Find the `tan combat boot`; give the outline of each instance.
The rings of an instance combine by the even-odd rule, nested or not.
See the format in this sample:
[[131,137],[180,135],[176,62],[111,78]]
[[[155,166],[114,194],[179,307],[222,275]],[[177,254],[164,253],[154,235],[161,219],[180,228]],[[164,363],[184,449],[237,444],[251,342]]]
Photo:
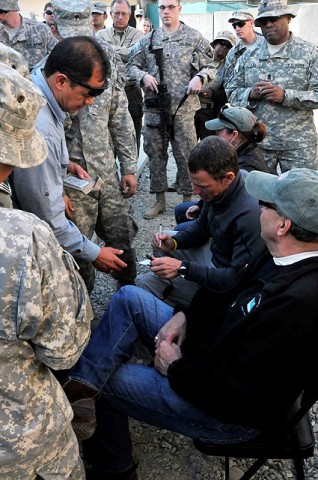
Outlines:
[[143,217],[148,220],[155,218],[161,213],[165,213],[166,207],[165,192],[159,192],[161,193],[156,193],[156,203],[144,213]]
[[183,202],[191,202],[192,200],[192,194],[183,194]]

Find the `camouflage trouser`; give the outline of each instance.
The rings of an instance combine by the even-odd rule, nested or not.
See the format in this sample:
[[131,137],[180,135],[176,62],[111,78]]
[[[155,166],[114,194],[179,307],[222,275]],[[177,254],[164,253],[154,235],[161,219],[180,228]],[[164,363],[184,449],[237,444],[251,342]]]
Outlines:
[[[187,194],[192,193],[192,186],[188,174],[187,163],[190,152],[197,142],[193,116],[186,116],[176,115],[174,125],[174,141],[166,135],[164,143],[159,128],[151,127],[147,123],[148,112],[145,112],[144,126],[143,130],[144,140],[144,150],[149,159],[150,179],[150,193],[157,193],[166,191],[168,187],[167,180],[167,170],[166,170],[168,159],[167,149],[170,140],[174,157],[177,165],[178,173],[178,183],[179,181],[178,193],[183,194]],[[154,115],[151,111],[152,122]],[[158,122],[161,121],[158,113]]]
[[[9,469],[4,468],[0,468],[0,478],[4,480],[62,480],[85,480],[84,466],[80,457],[78,443],[77,439],[70,424],[62,433],[58,435],[56,439],[51,442],[49,446],[46,443],[46,446],[36,459],[28,459],[27,443],[23,452],[23,461],[14,463]],[[38,440],[41,444],[45,439],[38,438]]]
[[313,144],[315,145],[299,148],[300,149],[272,150],[262,148],[263,153],[266,161],[270,169],[270,173],[275,174],[279,174],[294,168],[310,168],[316,170],[318,169],[317,144]]
[[[137,225],[129,213],[129,208],[128,201],[122,195],[118,181],[109,177],[98,193],[86,195],[81,192],[67,188],[64,189],[70,198],[75,209],[72,216],[72,220],[78,227],[82,234],[91,239],[95,230],[98,237],[105,242],[105,246],[121,249],[125,252],[119,257],[128,264],[127,268],[117,272],[113,272],[112,276],[123,283],[133,283],[136,276],[136,254],[133,245],[133,240],[138,230]],[[80,267],[80,271],[87,287],[90,294],[94,286],[95,272],[94,268],[91,264],[76,259]]]

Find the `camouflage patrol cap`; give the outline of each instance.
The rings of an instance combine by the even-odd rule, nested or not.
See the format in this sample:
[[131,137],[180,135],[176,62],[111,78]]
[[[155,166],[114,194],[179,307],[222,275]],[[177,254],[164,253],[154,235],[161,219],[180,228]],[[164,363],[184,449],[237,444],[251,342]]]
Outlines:
[[253,14],[247,11],[240,10],[238,11],[234,11],[231,16],[228,22],[231,23],[242,20],[245,21],[254,19]]
[[18,71],[24,78],[30,79],[28,64],[22,55],[18,52],[12,48],[0,42],[0,62],[4,63]]
[[279,176],[259,171],[253,171],[249,173],[245,181],[245,186],[248,192],[257,199],[276,205],[282,214],[297,225],[311,232],[318,233],[318,217],[317,213],[318,207],[318,171],[306,168],[295,168],[284,173]]
[[54,13],[54,20],[56,24],[58,32],[63,38],[80,35],[92,36],[93,34],[91,23],[91,15],[90,0],[52,0],[52,6]]
[[17,0],[0,0],[0,9],[6,11],[20,11],[20,8]]
[[107,10],[107,7],[105,3],[101,2],[93,2],[91,5],[91,12],[93,13],[106,14]]
[[30,81],[22,77],[18,72],[2,62],[0,65],[0,162],[4,164],[11,165],[16,167],[25,168],[36,166],[43,162],[47,156],[48,152],[46,143],[41,135],[36,129],[36,122],[39,110],[45,103],[40,90]]
[[261,18],[272,17],[278,17],[288,15],[292,17],[296,16],[292,8],[288,5],[287,0],[261,0],[258,9],[258,14],[255,20],[255,26],[259,27],[262,25],[257,21]]
[[218,40],[222,40],[226,41],[230,43],[232,47],[235,46],[236,42],[236,40],[235,36],[232,32],[228,31],[222,31],[220,32],[219,32],[211,43],[211,46],[214,48],[217,43]]

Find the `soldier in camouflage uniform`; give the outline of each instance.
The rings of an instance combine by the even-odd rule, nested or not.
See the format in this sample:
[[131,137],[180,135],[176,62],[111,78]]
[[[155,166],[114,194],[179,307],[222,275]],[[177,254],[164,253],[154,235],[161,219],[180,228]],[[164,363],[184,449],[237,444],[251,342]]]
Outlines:
[[[10,66],[15,69],[24,77],[30,79],[29,71],[27,63],[24,59],[21,54],[17,52],[12,48],[0,43],[0,62]],[[8,181],[3,181],[5,182],[0,182],[0,207],[10,208],[12,207],[11,194],[11,189]]]
[[[131,14],[131,7],[128,0],[112,0],[110,13],[113,21],[113,26],[104,29],[97,33],[97,37],[102,39],[109,43],[114,49],[116,53],[124,64],[127,63],[130,53],[138,41],[143,37],[143,33],[138,29],[128,25]],[[132,82],[127,81],[125,85],[125,89],[128,101],[129,111],[134,123],[137,145],[137,150],[139,154],[143,115],[142,108],[142,94],[140,86]]]
[[[78,359],[89,339],[91,314],[87,293],[72,257],[60,247],[51,229],[34,215],[13,209],[0,208],[0,308],[1,312],[0,325],[1,330],[0,349],[0,394],[2,401],[0,417],[0,478],[7,480],[63,479],[84,480],[85,476],[76,438],[71,426],[72,410],[60,385],[50,370],[70,368]],[[0,181],[5,180],[14,167],[27,168],[39,165],[47,157],[47,145],[35,128],[36,120],[40,108],[44,103],[40,90],[8,65],[0,64],[0,110],[6,114],[6,122],[0,123]]]
[[[196,144],[196,135],[193,118],[195,113],[200,107],[200,102],[197,95],[200,91],[204,82],[215,77],[215,69],[211,68],[213,54],[209,42],[197,31],[180,22],[179,17],[182,8],[178,0],[159,0],[158,6],[162,23],[162,27],[146,35],[141,41],[138,49],[131,57],[126,67],[127,76],[143,86],[145,91],[144,102],[144,149],[149,158],[150,176],[150,191],[157,194],[156,204],[144,213],[144,218],[150,219],[165,211],[165,192],[168,188],[167,181],[166,167],[168,158],[167,149],[170,140],[178,169],[179,187],[178,193],[185,195],[184,201],[191,199],[192,188],[187,169],[187,159],[190,151]],[[171,113],[175,113],[186,91],[189,95],[185,102],[177,112],[174,122],[174,138],[162,125],[157,102],[158,84],[163,81],[159,74],[159,69],[152,49],[163,49],[163,67],[164,79],[171,97]],[[169,111],[165,111],[163,115],[169,115]]]
[[[66,133],[67,145],[70,159],[82,167],[94,178],[98,177],[103,180],[103,184],[99,192],[86,195],[81,192],[67,188],[65,190],[72,203],[71,217],[82,233],[91,238],[94,232],[108,245],[124,250],[120,258],[128,264],[124,270],[112,273],[113,277],[117,279],[120,284],[133,284],[136,276],[136,255],[133,243],[138,227],[129,213],[129,206],[127,198],[135,194],[136,190],[137,151],[133,123],[129,113],[127,99],[124,90],[113,65],[108,87],[103,94],[95,99],[94,105],[88,105],[79,111],[78,116],[72,116],[72,125]],[[60,34],[64,37],[82,34],[93,35],[90,23],[90,8],[88,0],[55,0],[53,3],[56,26]],[[80,261],[81,272],[89,292],[93,290],[95,273],[92,265]],[[113,64],[116,60],[113,50],[105,41],[98,39]],[[121,181],[119,181],[115,156],[119,161],[121,176]],[[73,24],[71,20],[75,15],[78,20],[77,25]]]
[[50,30],[45,24],[21,16],[18,12],[20,9],[17,0],[0,0],[0,41],[20,52],[27,61],[30,69],[51,51],[57,42]]
[[231,23],[239,40],[237,44],[230,50],[226,58],[225,66],[223,76],[223,84],[227,85],[233,75],[234,68],[238,60],[249,47],[262,39],[262,36],[257,34],[254,29],[254,17],[249,11],[238,10],[233,12],[228,22]]
[[296,167],[305,167],[317,169],[317,133],[314,122],[313,109],[318,108],[318,47],[295,36],[289,30],[290,19],[295,15],[285,0],[265,0],[259,4],[258,15],[255,20],[255,25],[261,27],[264,38],[245,52],[237,64],[233,78],[226,87],[226,91],[233,92],[228,97],[231,104],[247,107],[266,124],[267,134],[260,146],[272,173],[283,172]]

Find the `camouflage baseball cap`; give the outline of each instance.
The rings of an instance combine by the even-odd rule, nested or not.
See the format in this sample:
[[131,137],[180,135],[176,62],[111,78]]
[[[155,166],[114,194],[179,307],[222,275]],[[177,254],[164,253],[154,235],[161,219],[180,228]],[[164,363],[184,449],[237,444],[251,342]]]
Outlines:
[[20,8],[17,0],[0,0],[0,9],[6,11],[20,11]]
[[249,20],[253,20],[254,18],[253,14],[247,11],[240,10],[238,11],[234,11],[231,16],[228,22],[231,23],[242,20],[244,21]]
[[262,25],[257,21],[261,18],[272,17],[278,17],[286,15],[290,15],[292,17],[296,16],[292,8],[287,4],[287,0],[261,0],[258,9],[258,14],[255,20],[255,26],[259,27]]
[[27,168],[36,166],[43,162],[48,154],[46,142],[36,129],[36,122],[39,110],[45,103],[40,90],[30,81],[24,78],[15,70],[2,62],[0,65],[0,159],[1,163],[22,168]]
[[211,43],[211,46],[214,48],[218,40],[223,40],[228,42],[233,46],[231,47],[235,46],[236,42],[236,38],[234,34],[232,32],[228,31],[223,31],[219,32]]
[[284,173],[278,176],[258,171],[253,171],[249,173],[245,181],[245,185],[248,192],[257,199],[276,205],[284,216],[292,221],[297,225],[311,232],[318,233],[318,171],[306,168],[295,168]]
[[246,107],[230,106],[228,107],[223,107],[220,113],[218,118],[210,120],[205,123],[205,127],[209,130],[216,131],[226,128],[232,130],[234,129],[240,132],[248,132],[252,131],[254,127],[257,120],[256,116],[249,110]]
[[91,5],[91,12],[94,13],[105,14],[107,11],[107,7],[105,3],[99,2],[93,2]]
[[18,71],[24,78],[30,79],[28,64],[22,55],[18,52],[12,48],[0,42],[0,62],[4,63]]
[[56,24],[58,32],[63,38],[80,35],[92,36],[93,34],[91,23],[91,15],[90,0],[53,0],[52,5],[54,13],[54,20]]

